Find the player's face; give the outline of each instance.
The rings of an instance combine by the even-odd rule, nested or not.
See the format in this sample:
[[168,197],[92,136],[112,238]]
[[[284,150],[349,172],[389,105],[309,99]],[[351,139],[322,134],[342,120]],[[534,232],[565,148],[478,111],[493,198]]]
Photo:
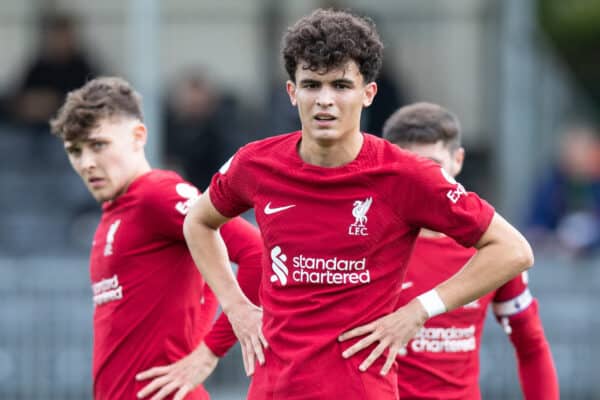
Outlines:
[[441,165],[451,176],[456,177],[460,172],[464,159],[464,150],[462,147],[452,151],[441,141],[434,143],[415,143],[404,148],[423,157],[428,158]]
[[297,82],[287,81],[287,90],[293,105],[298,107],[304,137],[322,144],[326,144],[344,139],[360,132],[360,118],[363,107],[369,106],[372,102],[377,91],[377,85],[373,82],[365,84],[363,77],[355,61],[348,61],[342,67],[323,73],[306,69],[304,64],[299,63],[295,77]]
[[146,164],[143,149],[146,139],[146,128],[140,121],[132,119],[106,119],[101,122],[99,126],[92,131],[87,138],[77,141],[65,141],[64,146],[71,164],[75,170],[81,177],[94,198],[99,202],[103,202],[113,200],[126,191],[130,183],[138,176]]

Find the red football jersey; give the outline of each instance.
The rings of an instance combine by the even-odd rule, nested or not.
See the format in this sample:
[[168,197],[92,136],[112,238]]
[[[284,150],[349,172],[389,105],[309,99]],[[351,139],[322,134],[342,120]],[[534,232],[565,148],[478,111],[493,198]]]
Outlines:
[[383,377],[379,373],[384,361],[382,357],[364,374],[357,367],[373,348],[366,349],[348,360],[342,359],[342,352],[356,341],[340,343],[337,339],[341,333],[390,313],[395,309],[406,265],[420,227],[425,226],[448,234],[469,247],[477,242],[491,221],[494,209],[474,194],[466,192],[462,186],[445,174],[437,164],[404,151],[382,139],[365,134],[363,145],[356,159],[341,167],[325,168],[304,163],[296,151],[302,133],[297,132],[266,139],[246,145],[216,174],[211,183],[210,194],[213,204],[224,216],[234,216],[254,206],[264,245],[260,298],[264,310],[263,329],[269,345],[264,366],[257,366],[249,391],[249,399],[327,399],[331,398],[396,399],[398,395],[396,370]]
[[[210,326],[217,307],[216,299],[202,279],[187,249],[182,230],[183,220],[191,204],[199,194],[197,189],[172,172],[154,170],[136,179],[124,194],[113,201],[104,204],[102,218],[95,234],[91,253],[90,268],[94,305],[93,388],[94,398],[98,400],[135,399],[137,392],[150,381],[135,381],[136,374],[151,367],[170,364],[191,352],[199,343]],[[223,226],[221,232],[232,260],[241,264],[256,263],[260,261],[261,241],[256,228],[238,218]],[[208,394],[202,386],[185,399],[209,399]]]
[[[527,286],[526,273],[510,281],[498,289],[464,306],[429,319],[415,337],[407,344],[407,355],[396,358],[399,364],[398,379],[400,399],[411,399],[480,400],[479,383],[479,351],[482,331],[488,306],[492,301],[498,317],[513,316],[528,308],[533,300]],[[419,237],[416,242],[402,287],[398,308],[417,296],[433,288],[459,271],[475,253],[475,249],[463,247],[448,237],[437,238]]]

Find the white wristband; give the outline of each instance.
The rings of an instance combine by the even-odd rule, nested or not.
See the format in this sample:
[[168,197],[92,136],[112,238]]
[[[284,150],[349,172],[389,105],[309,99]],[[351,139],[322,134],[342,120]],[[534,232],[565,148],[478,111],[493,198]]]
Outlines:
[[430,318],[443,313],[447,311],[446,307],[436,290],[433,289],[416,297],[421,303]]

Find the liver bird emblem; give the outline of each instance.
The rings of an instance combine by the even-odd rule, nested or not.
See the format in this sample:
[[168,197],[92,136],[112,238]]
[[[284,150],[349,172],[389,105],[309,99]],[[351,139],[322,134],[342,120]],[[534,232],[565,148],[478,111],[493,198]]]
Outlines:
[[354,207],[352,213],[355,219],[355,225],[359,226],[364,227],[368,219],[366,215],[372,203],[372,196],[362,201],[358,200],[354,202]]

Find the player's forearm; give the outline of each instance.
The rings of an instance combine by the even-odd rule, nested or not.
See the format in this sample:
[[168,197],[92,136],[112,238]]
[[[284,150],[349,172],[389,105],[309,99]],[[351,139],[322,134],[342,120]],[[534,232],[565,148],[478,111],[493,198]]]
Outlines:
[[250,302],[241,290],[231,270],[226,247],[216,227],[204,217],[201,205],[195,204],[185,219],[183,229],[187,245],[194,260],[203,277],[214,293],[225,312],[236,305]]
[[533,265],[533,253],[526,239],[515,229],[500,217],[496,215],[488,229],[478,244],[478,251],[465,266],[459,272],[437,287],[437,291],[447,310],[451,310],[475,300],[488,293],[529,268]]
[[440,296],[446,306],[447,310],[451,310],[475,300],[495,289],[527,269],[531,265],[524,259],[519,258],[511,259],[506,255],[508,250],[500,246],[490,246],[479,251],[467,264],[464,268],[451,278],[439,285],[437,289]]

